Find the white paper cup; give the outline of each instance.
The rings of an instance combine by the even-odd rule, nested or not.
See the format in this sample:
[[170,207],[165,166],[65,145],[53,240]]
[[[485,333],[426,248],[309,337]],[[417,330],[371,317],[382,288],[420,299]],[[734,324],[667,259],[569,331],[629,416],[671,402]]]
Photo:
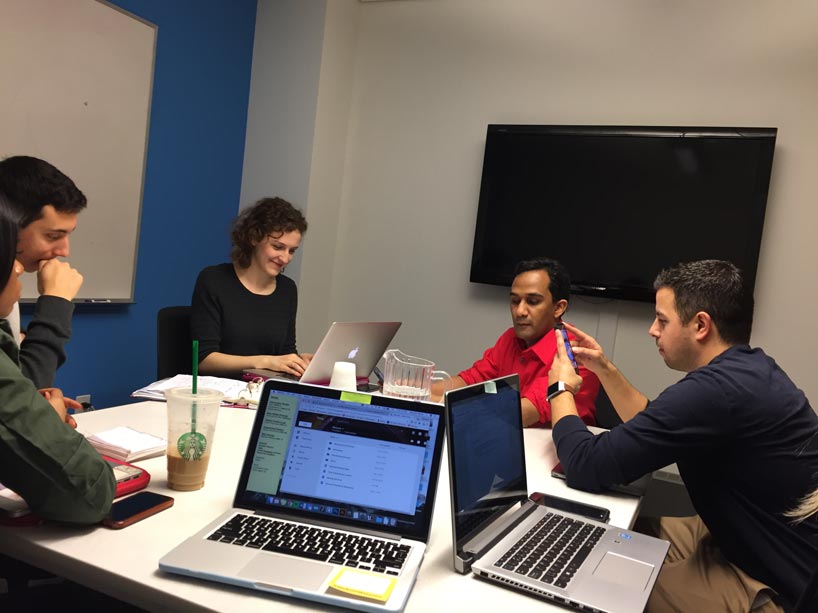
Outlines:
[[349,391],[357,391],[356,368],[355,363],[347,362],[339,362],[334,363],[333,371],[329,386],[333,388]]

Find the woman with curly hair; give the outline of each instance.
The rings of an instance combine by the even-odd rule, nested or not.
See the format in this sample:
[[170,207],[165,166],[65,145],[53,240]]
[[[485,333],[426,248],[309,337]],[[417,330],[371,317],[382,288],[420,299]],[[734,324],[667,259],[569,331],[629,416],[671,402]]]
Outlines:
[[281,198],[264,198],[237,216],[231,234],[231,262],[208,267],[199,274],[192,297],[191,320],[191,337],[199,341],[199,373],[204,374],[237,377],[245,369],[263,368],[300,377],[312,356],[297,353],[295,331],[297,304],[297,290],[294,281],[282,274],[296,252],[307,229],[307,223],[301,212]]

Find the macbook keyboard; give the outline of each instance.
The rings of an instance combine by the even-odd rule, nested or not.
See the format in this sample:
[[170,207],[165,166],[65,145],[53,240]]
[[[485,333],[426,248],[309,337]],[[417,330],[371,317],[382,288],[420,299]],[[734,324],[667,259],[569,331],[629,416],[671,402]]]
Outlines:
[[394,575],[399,575],[411,548],[404,544],[307,525],[287,522],[261,516],[237,514],[208,536],[209,540],[280,553]]
[[602,527],[552,513],[548,513],[520,539],[496,562],[495,566],[512,571],[560,588],[566,588],[583,562],[606,531]]

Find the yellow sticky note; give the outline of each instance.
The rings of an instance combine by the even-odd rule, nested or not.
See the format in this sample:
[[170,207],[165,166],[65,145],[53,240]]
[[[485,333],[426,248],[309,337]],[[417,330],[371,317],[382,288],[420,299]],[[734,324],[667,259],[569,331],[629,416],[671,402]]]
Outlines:
[[354,596],[366,598],[383,602],[387,601],[397,582],[395,577],[349,568],[342,568],[330,583],[329,587]]
[[339,398],[343,401],[351,402],[355,402],[361,404],[371,404],[371,396],[367,394],[351,392],[342,392]]

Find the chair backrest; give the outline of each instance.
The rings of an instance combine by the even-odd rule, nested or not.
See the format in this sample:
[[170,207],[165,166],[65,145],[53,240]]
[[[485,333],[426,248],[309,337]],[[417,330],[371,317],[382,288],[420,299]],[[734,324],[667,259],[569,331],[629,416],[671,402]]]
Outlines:
[[622,423],[622,421],[612,404],[603,386],[600,385],[595,404],[596,410],[596,425],[603,428],[610,429]]
[[190,330],[190,306],[171,306],[161,308],[157,314],[157,380],[173,376],[177,374],[192,374],[192,342]]

